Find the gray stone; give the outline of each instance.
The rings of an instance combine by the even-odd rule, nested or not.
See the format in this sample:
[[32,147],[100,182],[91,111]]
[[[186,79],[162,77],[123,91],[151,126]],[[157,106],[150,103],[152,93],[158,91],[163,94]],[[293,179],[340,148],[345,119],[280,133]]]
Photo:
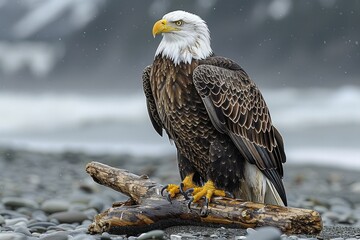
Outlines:
[[31,234],[27,227],[25,226],[17,226],[19,227],[15,227],[14,232],[21,233],[27,236],[31,236]]
[[87,204],[83,203],[72,203],[69,209],[69,211],[83,211],[87,209],[88,208]]
[[53,213],[66,211],[69,209],[70,205],[70,204],[68,201],[59,199],[49,199],[51,200],[47,200],[42,203],[41,208],[43,211],[50,214]]
[[77,235],[71,238],[71,240],[95,240],[95,237],[94,237],[90,235],[84,234],[80,234],[78,235]]
[[183,238],[179,235],[172,234],[171,236],[170,234],[170,240],[180,240]]
[[16,232],[12,233],[0,233],[0,240],[26,240],[27,238],[24,234],[20,233],[15,233]]
[[21,222],[23,222],[27,224],[29,220],[26,218],[22,217],[18,217],[18,218],[9,219],[5,219],[5,225],[8,226],[13,226],[18,223]]
[[35,226],[33,227],[29,227],[30,232],[43,233],[44,233],[48,230],[47,229],[46,227],[39,226]]
[[348,205],[343,205],[335,204],[337,205],[332,205],[330,209],[333,212],[340,214],[351,214],[352,210],[351,209]]
[[256,232],[256,230],[252,228],[247,228],[246,230],[247,234],[250,234]]
[[22,207],[26,207],[30,208],[35,209],[39,208],[39,204],[36,202],[30,199],[26,199],[17,197],[5,197],[1,200],[4,205],[5,206],[12,209],[17,209]]
[[45,214],[44,211],[40,210],[37,210],[33,211],[32,215],[31,215],[33,219],[36,219],[34,220],[39,221],[44,222],[48,220],[48,218]]
[[360,193],[360,182],[356,182],[350,185],[350,190],[355,193]]
[[51,234],[47,234],[40,237],[39,239],[42,240],[68,240],[69,232],[65,231],[61,232],[56,232]]
[[316,205],[315,207],[314,205],[314,210],[320,213],[321,214],[322,214],[328,211],[328,209],[324,206],[320,205]]
[[80,223],[85,220],[88,219],[87,215],[79,211],[64,211],[66,212],[61,212],[55,213],[50,215],[49,218],[53,218],[57,219],[60,223]]
[[56,226],[56,224],[51,222],[37,222],[29,224],[28,225],[29,228],[34,227],[39,227],[37,226],[48,228],[52,226]]
[[94,210],[96,209],[91,208],[89,209],[88,209],[82,212],[85,214],[86,214],[89,219],[93,219],[95,216],[96,215],[98,214],[98,211]]
[[97,210],[97,212],[99,212],[103,211],[104,207],[104,204],[102,200],[98,198],[95,198],[91,200],[88,205],[89,208],[93,208]]
[[3,216],[1,214],[0,216],[0,226],[5,225],[5,220]]
[[141,234],[137,239],[139,240],[152,239],[163,239],[165,234],[164,231],[160,230],[152,230],[154,231],[150,231],[146,233]]
[[252,232],[248,234],[246,239],[249,240],[265,240],[263,239],[270,240],[281,240],[281,232],[279,229],[272,227],[263,227],[256,229],[256,232]]
[[233,240],[245,240],[246,238],[246,236],[235,236],[235,239]]
[[284,239],[291,240],[298,240],[298,237],[294,235],[291,235],[286,238]]

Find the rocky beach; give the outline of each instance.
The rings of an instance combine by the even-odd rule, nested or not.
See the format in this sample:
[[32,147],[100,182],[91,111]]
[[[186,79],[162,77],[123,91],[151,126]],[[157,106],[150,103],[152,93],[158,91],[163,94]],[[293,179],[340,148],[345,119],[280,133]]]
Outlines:
[[349,240],[360,239],[360,180],[358,171],[323,166],[309,165],[297,165],[291,164],[291,158],[285,166],[285,176],[284,181],[289,201],[289,206],[313,209],[321,214],[324,225],[324,231],[317,236],[293,235],[282,235],[276,228],[244,229],[213,228],[194,226],[180,226],[147,232],[139,236],[121,236],[104,233],[100,235],[91,235],[87,233],[87,228],[96,214],[110,207],[113,202],[127,200],[126,196],[98,184],[94,182],[85,172],[85,165],[92,161],[96,161],[127,170],[140,175],[145,174],[154,180],[164,184],[179,181],[175,156],[151,157],[144,157],[128,155],[112,155],[88,154],[77,152],[46,153],[7,148],[1,148],[0,156],[0,240],[11,239],[56,239],[149,239],[154,238],[163,239],[220,239],[277,240],[316,239]]

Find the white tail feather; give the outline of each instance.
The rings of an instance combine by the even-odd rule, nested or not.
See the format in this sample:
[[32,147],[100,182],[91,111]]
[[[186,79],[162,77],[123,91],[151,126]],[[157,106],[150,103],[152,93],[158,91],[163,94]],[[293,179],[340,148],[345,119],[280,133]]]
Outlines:
[[276,189],[269,179],[253,164],[246,162],[245,166],[244,177],[245,180],[243,184],[241,184],[241,188],[240,190],[241,194],[240,198],[244,200],[275,205],[285,206],[281,198]]

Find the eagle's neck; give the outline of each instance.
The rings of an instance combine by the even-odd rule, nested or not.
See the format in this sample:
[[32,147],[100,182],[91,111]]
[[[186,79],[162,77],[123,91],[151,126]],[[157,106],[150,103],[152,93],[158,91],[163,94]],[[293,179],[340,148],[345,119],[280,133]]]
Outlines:
[[176,66],[182,62],[187,64],[191,63],[192,59],[196,59],[199,60],[204,59],[212,55],[212,50],[210,44],[210,38],[207,34],[203,35],[190,37],[180,37],[176,35],[168,34],[164,34],[163,38],[158,47],[156,52],[155,57],[160,55],[160,56],[171,59]]

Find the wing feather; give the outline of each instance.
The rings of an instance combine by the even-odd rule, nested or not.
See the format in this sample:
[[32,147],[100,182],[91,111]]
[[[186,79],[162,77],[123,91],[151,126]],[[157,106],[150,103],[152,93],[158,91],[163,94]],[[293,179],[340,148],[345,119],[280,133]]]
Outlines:
[[240,66],[227,58],[219,57],[211,57],[201,61],[200,65],[194,70],[193,77],[194,84],[198,92],[202,98],[212,122],[218,131],[228,134],[239,150],[246,158],[249,162],[256,165],[274,185],[286,205],[286,197],[284,188],[282,182],[283,172],[283,168],[282,164],[286,161],[282,139],[280,134],[272,124],[268,108],[262,95],[254,83]]
[[150,82],[151,64],[144,69],[142,77],[143,83],[143,89],[146,97],[146,101],[148,113],[152,124],[157,133],[161,136],[162,136],[162,134],[163,126],[158,113],[157,110],[151,87]]

